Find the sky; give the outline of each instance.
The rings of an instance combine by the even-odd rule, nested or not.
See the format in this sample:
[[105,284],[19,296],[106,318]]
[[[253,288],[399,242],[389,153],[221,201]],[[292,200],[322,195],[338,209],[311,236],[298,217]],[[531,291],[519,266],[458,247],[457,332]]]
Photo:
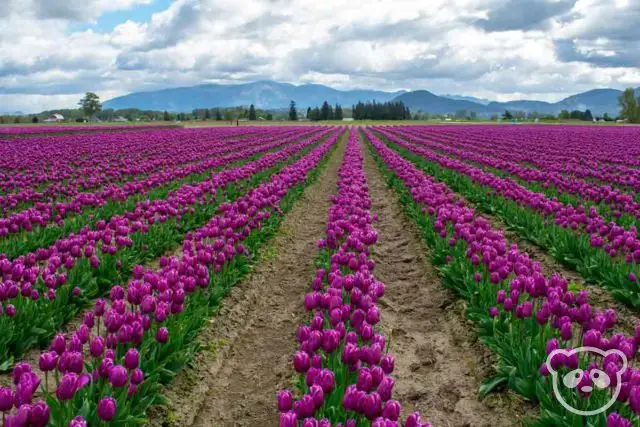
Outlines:
[[297,84],[318,83],[341,89],[365,88],[385,90],[426,89],[438,94],[459,94],[503,101],[519,99],[559,100],[569,95],[599,87],[623,88],[640,86],[640,32],[636,27],[640,19],[640,0],[465,0],[369,1],[319,0],[0,0],[0,112],[36,112],[46,109],[74,107],[84,92],[94,91],[104,100],[131,92],[207,83],[238,83],[269,79]]

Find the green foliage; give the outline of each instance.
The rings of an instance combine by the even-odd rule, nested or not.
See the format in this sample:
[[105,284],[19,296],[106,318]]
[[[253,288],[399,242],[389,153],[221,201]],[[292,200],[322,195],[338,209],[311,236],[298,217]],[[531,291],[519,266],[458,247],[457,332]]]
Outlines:
[[566,120],[570,119],[570,114],[568,110],[564,109],[559,113],[559,119]]
[[256,119],[257,121],[257,117],[255,108],[253,104],[251,104],[249,109],[248,116],[249,120],[255,121]]
[[359,102],[352,107],[352,113],[354,120],[411,120],[411,113],[409,108],[402,102],[394,102],[376,103],[374,100],[371,104],[370,102],[365,103]]
[[336,104],[334,112],[334,119],[337,120],[343,120],[343,111],[341,105],[337,104]]
[[289,120],[293,121],[297,121],[298,119],[297,111],[296,109],[296,105],[295,101],[292,100],[290,104],[289,113]]
[[618,99],[618,102],[620,106],[620,114],[621,118],[626,120],[631,123],[640,123],[640,98],[636,98],[635,90],[632,88],[628,88],[622,93]]
[[504,121],[505,120],[512,120],[514,117],[510,111],[506,110],[502,117]]
[[102,110],[102,106],[98,95],[92,92],[86,92],[84,97],[78,103],[87,117],[92,118],[94,115]]

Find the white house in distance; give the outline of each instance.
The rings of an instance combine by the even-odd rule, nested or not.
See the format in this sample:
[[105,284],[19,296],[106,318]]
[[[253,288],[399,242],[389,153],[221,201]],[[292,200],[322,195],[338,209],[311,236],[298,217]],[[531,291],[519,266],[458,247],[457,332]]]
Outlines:
[[49,117],[42,122],[60,122],[64,121],[64,118],[62,114],[58,113],[54,113]]

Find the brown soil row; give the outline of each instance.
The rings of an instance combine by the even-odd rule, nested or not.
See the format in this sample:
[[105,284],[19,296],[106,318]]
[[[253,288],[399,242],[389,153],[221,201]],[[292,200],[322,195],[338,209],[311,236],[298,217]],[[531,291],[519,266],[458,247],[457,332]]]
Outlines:
[[224,305],[200,336],[205,349],[198,354],[194,367],[183,372],[164,390],[170,401],[168,408],[160,408],[151,416],[153,425],[240,426],[270,426],[278,423],[275,395],[278,389],[291,387],[294,372],[289,361],[296,349],[295,331],[306,317],[302,302],[314,275],[317,250],[314,242],[324,234],[330,195],[335,194],[337,175],[346,145],[343,141],[316,182],[308,187],[281,224],[278,234],[265,251],[249,277],[237,285],[224,300]]
[[421,240],[418,228],[402,211],[396,194],[386,186],[384,180],[367,149],[363,146],[369,191],[373,201],[372,211],[380,216],[375,226],[378,232],[378,242],[374,248],[375,271],[377,279],[386,284],[385,296],[381,301],[381,324],[391,341],[391,351],[396,357],[394,398],[402,403],[405,414],[417,410],[435,426],[516,426],[530,407],[521,403],[513,394],[495,394],[480,402],[477,389],[482,381],[493,374],[491,354],[479,344],[472,325],[464,318],[465,304],[442,286],[436,269],[428,260],[428,249]]

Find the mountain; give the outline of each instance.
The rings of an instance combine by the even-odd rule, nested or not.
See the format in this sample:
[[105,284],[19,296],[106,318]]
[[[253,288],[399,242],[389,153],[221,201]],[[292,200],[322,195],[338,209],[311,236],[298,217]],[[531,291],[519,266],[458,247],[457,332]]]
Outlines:
[[[561,109],[574,110],[584,110],[588,108],[596,115],[606,112],[610,114],[617,115],[619,110],[618,102],[618,98],[623,91],[613,89],[596,89],[568,97],[555,104]],[[640,91],[640,88],[636,89],[637,95]]]
[[[337,90],[327,86],[314,84],[295,85],[271,81],[258,81],[250,83],[225,85],[219,84],[206,84],[145,92],[137,92],[105,101],[102,107],[115,109],[136,108],[147,110],[167,110],[173,112],[186,112],[199,108],[245,106],[252,104],[259,108],[277,110],[288,108],[290,101],[295,100],[299,109],[320,106],[325,100],[332,104],[338,103],[347,108],[359,101],[375,101],[383,102],[393,100],[404,102],[413,111],[421,110],[433,114],[451,114],[463,110],[475,111],[479,115],[484,117],[494,114],[502,114],[506,110],[513,111],[536,112],[544,114],[557,114],[562,110],[581,110],[590,109],[594,117],[606,113],[616,117],[619,113],[618,100],[621,91],[613,89],[596,89],[570,96],[558,102],[553,103],[531,100],[523,100],[500,102],[460,95],[436,95],[426,90],[390,92],[371,90]],[[640,96],[640,87],[635,91]]]
[[405,93],[394,98],[393,101],[400,101],[409,107],[412,111],[421,110],[428,113],[435,114],[441,114],[454,113],[461,110],[471,110],[477,113],[484,113],[488,112],[485,105],[465,100],[457,100],[442,96],[436,95],[426,90],[418,90]]
[[314,84],[295,85],[270,81],[259,81],[245,84],[222,85],[218,84],[206,84],[195,86],[174,88],[148,92],[136,92],[109,100],[103,103],[103,108],[121,109],[126,108],[137,108],[145,110],[166,110],[174,112],[186,112],[197,108],[228,107],[254,104],[257,107],[267,109],[278,109],[287,108],[291,100],[295,100],[299,109],[320,106],[325,100],[332,104],[340,104],[346,107],[350,107],[359,101],[387,101],[405,92],[387,92],[371,90],[357,90],[341,91],[326,86]]
[[[573,95],[555,103],[540,101],[523,100],[504,102],[490,102],[486,105],[479,102],[474,102],[461,96],[454,99],[448,96],[438,96],[424,90],[409,92],[396,97],[393,101],[402,101],[413,111],[420,109],[425,112],[436,114],[453,114],[457,111],[465,110],[474,111],[482,116],[504,113],[505,110],[513,111],[536,112],[544,114],[557,114],[562,110],[583,110],[590,109],[594,117],[606,113],[612,116],[617,116],[619,112],[618,98],[623,91],[612,89],[595,89],[586,92]],[[636,88],[636,95],[640,96],[640,88]]]
[[486,99],[473,97],[471,96],[454,95],[448,94],[444,94],[446,95],[440,95],[443,97],[455,100],[471,101],[479,104],[488,105],[488,104],[493,101]]

